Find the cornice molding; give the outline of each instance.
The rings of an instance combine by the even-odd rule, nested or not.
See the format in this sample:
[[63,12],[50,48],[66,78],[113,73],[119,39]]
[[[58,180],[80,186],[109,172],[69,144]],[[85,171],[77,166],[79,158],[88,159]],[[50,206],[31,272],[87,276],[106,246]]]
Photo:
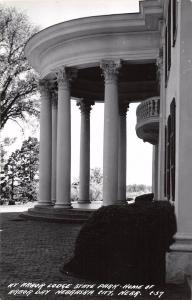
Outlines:
[[[87,64],[89,65],[97,63],[102,59],[107,58],[106,53],[110,55],[109,59],[116,59],[116,56],[121,57],[120,53],[123,53],[122,59],[129,59],[129,55],[126,55],[126,51],[135,53],[141,49],[141,56],[143,51],[150,49],[154,51],[160,46],[153,42],[160,39],[160,29],[159,22],[163,16],[163,7],[162,0],[156,0],[150,1],[145,0],[140,3],[140,12],[136,13],[98,16],[82,18],[61,23],[54,25],[43,30],[34,35],[28,42],[25,48],[25,54],[29,61],[36,71],[40,73],[43,77],[47,76],[51,73],[51,69],[63,65],[70,67],[81,67]],[[113,48],[111,53],[105,48],[112,43]],[[137,40],[138,46],[131,47],[133,39]],[[141,39],[149,44],[141,48]],[[91,45],[94,45],[95,48],[100,47],[101,40],[101,49],[92,49]],[[117,43],[119,51],[115,46]],[[128,39],[127,44],[125,39]],[[103,46],[104,39],[105,41]]]

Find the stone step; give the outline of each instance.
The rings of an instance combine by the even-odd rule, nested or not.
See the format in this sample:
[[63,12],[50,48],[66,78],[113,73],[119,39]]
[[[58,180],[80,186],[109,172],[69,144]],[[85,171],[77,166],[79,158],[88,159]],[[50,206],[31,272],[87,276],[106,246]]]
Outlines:
[[88,219],[91,215],[93,211],[86,211],[75,209],[58,209],[58,210],[51,208],[40,209],[38,208],[33,208],[26,211],[28,212],[24,212],[19,216],[26,219],[37,220],[52,222],[71,223],[83,223],[88,220]]
[[51,208],[43,207],[45,208],[41,207],[35,206],[37,207],[31,208],[27,211],[36,211],[42,213],[42,212],[45,213],[63,214],[65,213],[70,214],[79,214],[81,213],[85,215],[88,215],[94,211],[91,209],[87,210],[86,208],[86,210],[77,208],[57,208],[49,207]]
[[71,214],[66,214],[68,213],[63,214],[59,214],[45,213],[45,214],[38,212],[27,212],[27,215],[31,215],[31,216],[35,215],[36,216],[41,216],[39,217],[43,216],[45,218],[56,218],[61,219],[65,218],[70,219],[78,219],[76,218],[86,220],[90,217],[90,215],[74,214],[75,215]]
[[33,214],[38,215],[48,216],[49,215],[57,217],[63,217],[67,216],[68,217],[74,218],[76,217],[83,218],[87,219],[92,213],[93,212],[74,211],[69,210],[55,211],[55,209],[45,210],[29,209],[28,212],[29,213],[33,215]]

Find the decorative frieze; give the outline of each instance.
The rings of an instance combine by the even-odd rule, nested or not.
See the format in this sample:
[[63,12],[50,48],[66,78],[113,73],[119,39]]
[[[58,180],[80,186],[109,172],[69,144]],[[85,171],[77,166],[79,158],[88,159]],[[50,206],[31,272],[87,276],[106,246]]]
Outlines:
[[119,70],[121,66],[121,61],[119,60],[113,61],[115,60],[102,60],[100,64],[101,69],[102,69],[106,84],[109,83],[114,83],[112,82],[117,81],[117,76],[119,72]]

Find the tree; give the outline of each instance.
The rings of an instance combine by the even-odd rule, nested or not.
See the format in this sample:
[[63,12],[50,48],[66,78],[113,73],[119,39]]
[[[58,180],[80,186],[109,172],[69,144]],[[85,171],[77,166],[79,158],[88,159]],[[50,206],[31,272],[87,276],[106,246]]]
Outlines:
[[6,137],[1,141],[0,146],[0,168],[2,171],[6,162],[7,150],[7,148],[13,144],[14,144],[14,143],[17,139],[17,137],[12,138],[8,137]]
[[37,187],[39,179],[38,173],[39,165],[39,143],[37,139],[38,138],[35,138],[29,137],[28,140],[24,141],[22,145],[21,149],[19,153],[19,163],[20,161],[18,168],[18,176],[20,179],[19,187],[21,196],[23,197],[27,197],[30,201],[38,199],[37,198]]
[[102,200],[103,181],[103,175],[101,169],[96,167],[96,168],[91,169],[90,176],[90,199],[91,201],[95,201]]
[[[102,200],[102,190],[103,176],[100,168],[94,167],[96,168],[91,169],[90,174],[90,200],[93,201]],[[72,184],[71,194],[71,198],[73,201],[77,201],[79,196],[79,181],[77,178]]]
[[29,23],[27,16],[22,13],[18,12],[13,8],[4,8],[0,6],[0,90],[1,112],[1,116],[0,127],[3,128],[7,121],[10,120],[25,119],[25,113],[38,116],[39,112],[39,104],[32,99],[37,90],[37,84],[36,75],[32,69],[28,64],[27,60],[24,54],[24,48],[28,39],[38,30]]
[[38,157],[39,151],[39,141],[35,138],[29,137],[28,140],[24,141],[20,150],[17,150],[12,153],[4,167],[2,174],[1,185],[1,190],[2,198],[10,200],[14,200],[16,198],[22,198],[20,199],[26,198],[30,201],[33,201],[37,199],[37,187],[39,179],[38,173],[39,161]]
[[15,195],[18,184],[19,179],[18,174],[18,162],[17,158],[19,153],[19,150],[16,150],[9,158],[7,162],[4,167],[4,172],[2,172],[1,184],[1,188],[2,198],[6,198],[10,200],[14,200],[14,195]]
[[98,184],[102,184],[103,179],[103,175],[101,169],[97,167],[93,168],[92,167],[90,174],[90,182],[94,182]]

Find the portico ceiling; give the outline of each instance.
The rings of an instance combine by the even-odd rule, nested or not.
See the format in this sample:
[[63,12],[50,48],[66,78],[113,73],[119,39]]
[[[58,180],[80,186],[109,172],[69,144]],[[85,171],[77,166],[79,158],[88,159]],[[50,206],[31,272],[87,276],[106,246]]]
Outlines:
[[[121,102],[137,102],[152,96],[158,95],[158,82],[156,69],[156,65],[153,63],[149,63],[145,64],[123,64],[119,72],[118,80],[119,92],[119,97]],[[78,70],[78,74],[77,78],[73,81],[72,86],[71,93],[73,97],[86,99],[88,101],[104,101],[104,82],[101,69],[98,67],[91,67]]]

